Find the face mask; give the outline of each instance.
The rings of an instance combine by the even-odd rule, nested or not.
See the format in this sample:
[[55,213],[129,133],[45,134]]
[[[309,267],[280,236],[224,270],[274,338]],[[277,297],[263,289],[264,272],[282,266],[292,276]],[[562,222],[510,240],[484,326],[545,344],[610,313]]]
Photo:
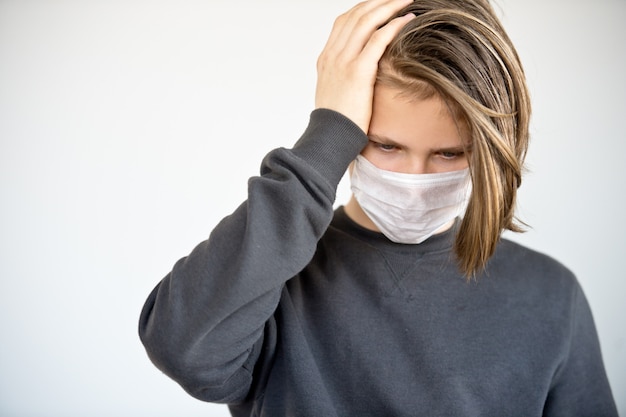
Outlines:
[[456,217],[464,213],[471,193],[471,183],[468,169],[443,173],[427,174],[412,174],[400,173],[379,169],[360,154],[355,162],[351,176],[351,189],[362,209],[385,236],[392,241],[399,243],[417,244],[422,242]]

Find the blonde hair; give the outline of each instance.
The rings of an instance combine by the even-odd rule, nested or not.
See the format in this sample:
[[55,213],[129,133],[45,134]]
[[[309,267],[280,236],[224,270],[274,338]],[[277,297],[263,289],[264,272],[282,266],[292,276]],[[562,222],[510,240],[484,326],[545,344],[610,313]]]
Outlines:
[[408,24],[389,46],[380,63],[377,83],[383,84],[419,98],[437,93],[446,101],[454,116],[471,134],[471,149],[468,158],[473,187],[472,195],[456,237],[455,250],[461,271],[470,278],[483,269],[494,252],[503,230],[521,231],[514,217],[517,189],[521,185],[523,164],[528,144],[531,107],[523,69],[516,51],[493,10],[486,0],[418,0],[397,14],[414,13],[417,17]]

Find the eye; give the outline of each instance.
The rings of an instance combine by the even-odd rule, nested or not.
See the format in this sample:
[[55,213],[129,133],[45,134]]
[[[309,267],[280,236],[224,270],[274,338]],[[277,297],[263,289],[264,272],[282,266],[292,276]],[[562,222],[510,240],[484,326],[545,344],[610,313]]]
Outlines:
[[443,159],[450,160],[454,160],[463,157],[465,153],[462,151],[441,151],[438,153]]
[[395,145],[386,143],[382,143],[371,140],[370,141],[370,145],[383,152],[391,152],[399,148]]
[[395,145],[385,144],[378,144],[379,148],[385,151],[390,151],[396,149],[396,147]]

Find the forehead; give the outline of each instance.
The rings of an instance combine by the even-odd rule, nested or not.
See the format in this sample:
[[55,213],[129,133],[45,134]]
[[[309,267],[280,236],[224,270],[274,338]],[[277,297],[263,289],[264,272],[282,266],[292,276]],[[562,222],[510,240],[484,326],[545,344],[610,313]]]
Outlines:
[[377,84],[375,90],[369,134],[381,138],[387,138],[398,144],[405,146],[429,145],[433,148],[457,146],[469,140],[464,131],[462,120],[455,116],[448,103],[438,94],[434,94],[427,98],[410,97],[396,89]]

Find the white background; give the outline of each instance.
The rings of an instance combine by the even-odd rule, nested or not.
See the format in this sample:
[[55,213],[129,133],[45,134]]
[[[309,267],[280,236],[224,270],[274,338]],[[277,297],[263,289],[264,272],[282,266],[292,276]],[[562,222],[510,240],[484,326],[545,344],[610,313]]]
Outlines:
[[[335,16],[352,5],[351,0],[286,1],[194,1],[0,0],[0,413],[3,417],[98,416],[227,416],[225,406],[205,404],[190,397],[150,364],[135,331],[140,309],[149,292],[177,260],[208,235],[215,223],[245,199],[247,177],[256,174],[263,154],[276,146],[291,146],[304,129],[313,106],[315,63]],[[516,239],[555,257],[575,271],[590,301],[597,325],[607,370],[621,415],[626,413],[626,297],[624,199],[626,184],[624,119],[626,114],[626,3],[622,0],[500,0],[499,10],[525,64],[534,102],[529,172],[521,190],[519,214],[533,229]],[[345,202],[349,194],[344,180],[337,203]]]

